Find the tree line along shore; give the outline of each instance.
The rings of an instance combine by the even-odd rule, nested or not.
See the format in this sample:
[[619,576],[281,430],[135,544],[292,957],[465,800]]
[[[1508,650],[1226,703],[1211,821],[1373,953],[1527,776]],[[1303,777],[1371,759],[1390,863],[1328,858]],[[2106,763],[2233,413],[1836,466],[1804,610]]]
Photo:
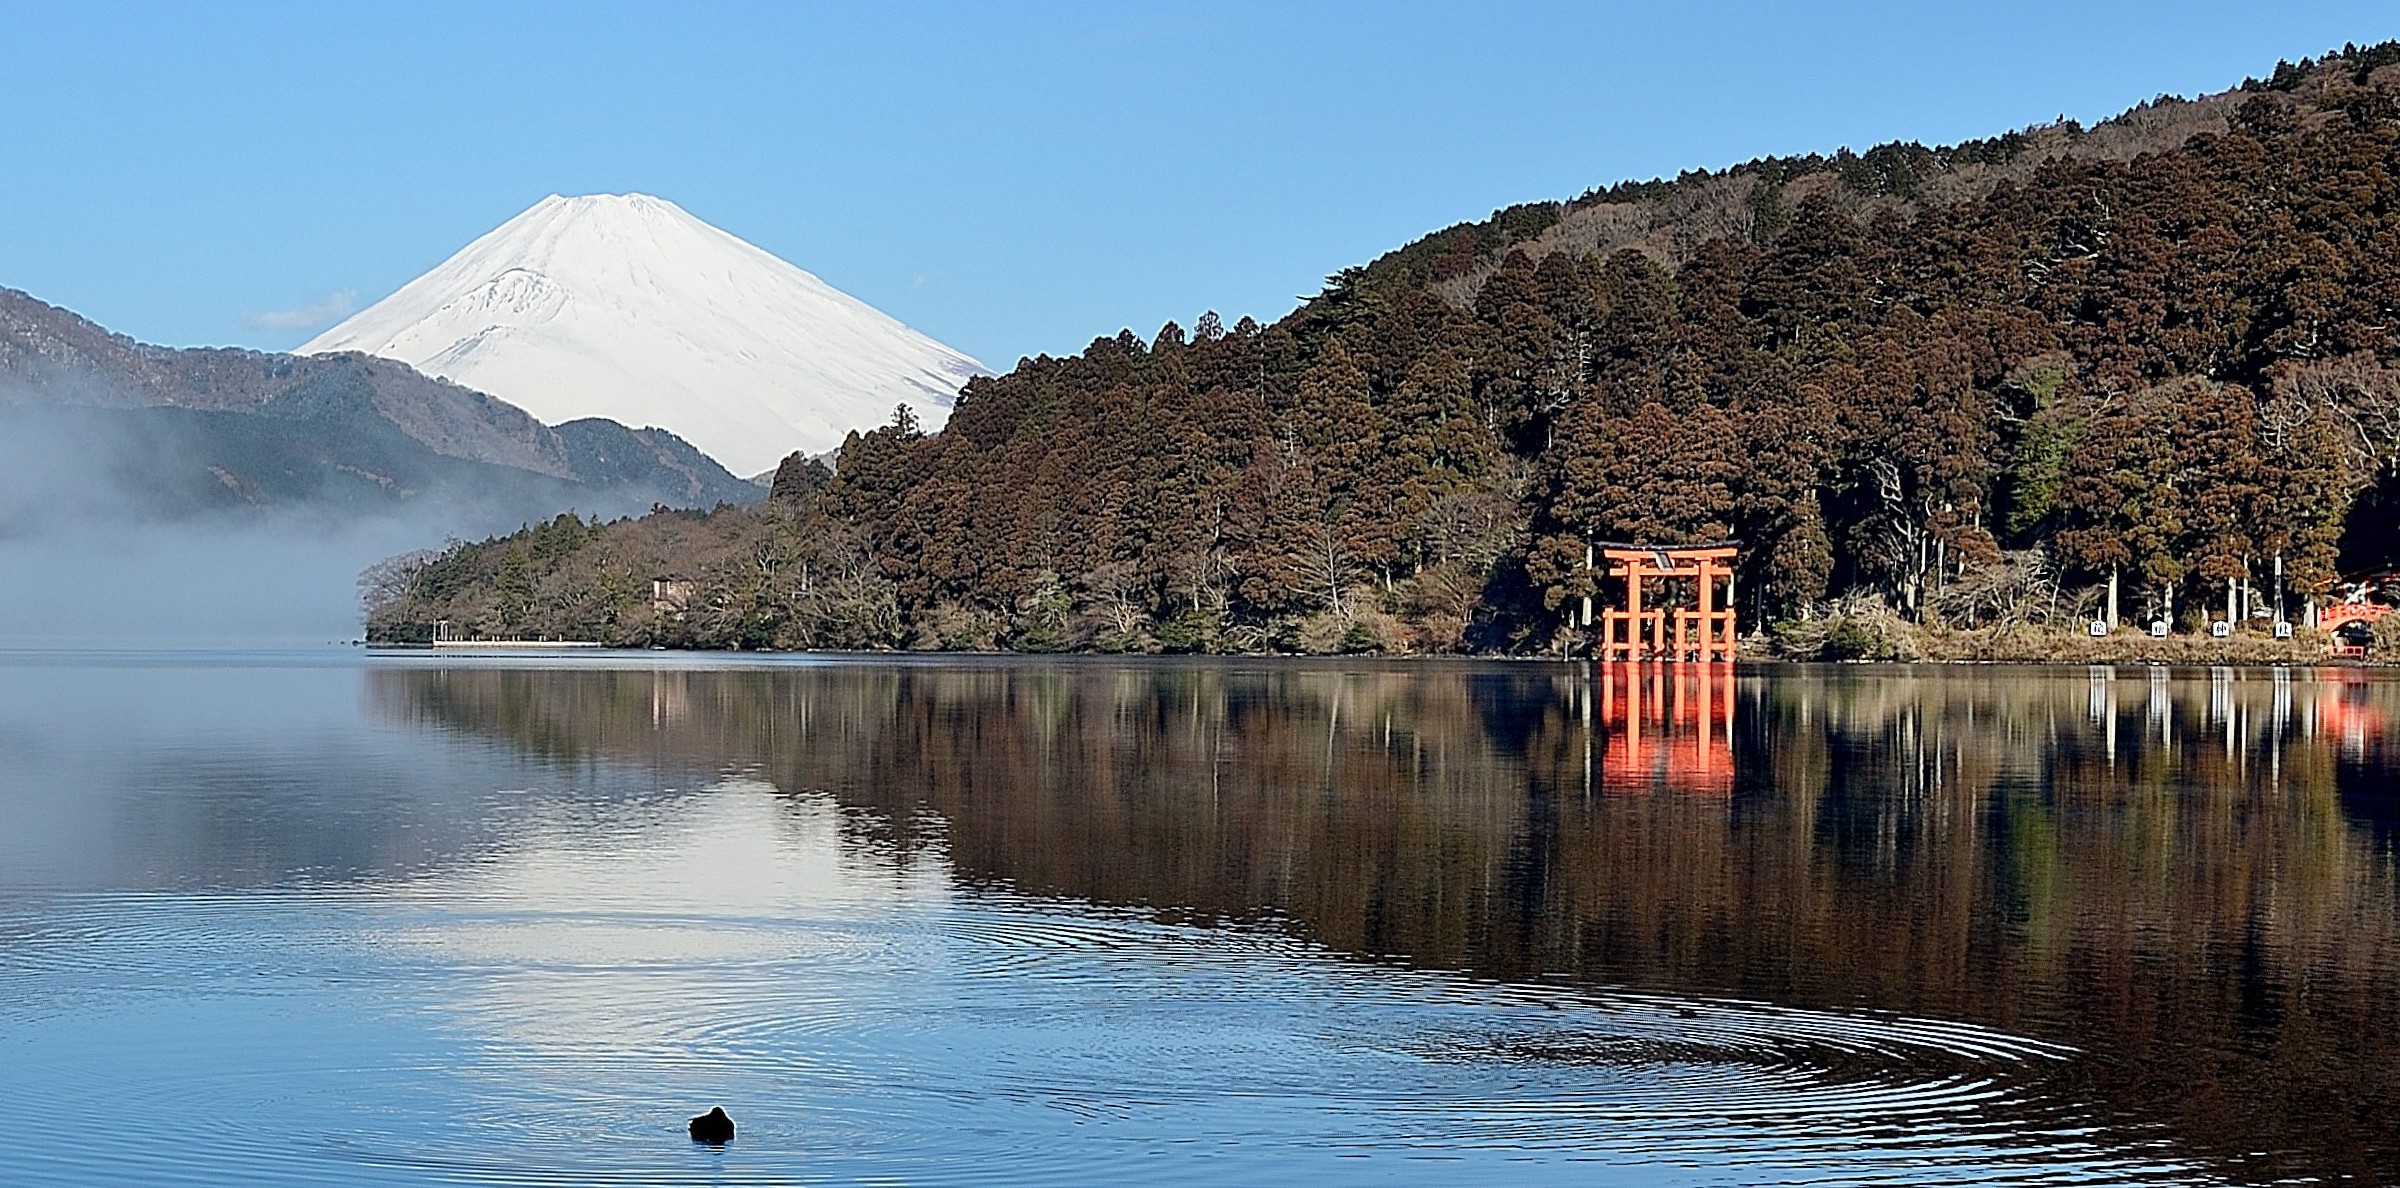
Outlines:
[[[1572,654],[1588,642],[1580,601],[1610,594],[1584,560],[1591,541],[1742,541],[1736,608],[1762,645],[1781,654],[1976,659],[2308,659],[2326,655],[2318,632],[2275,640],[2258,616],[2367,597],[2400,556],[2400,43],[2290,63],[2219,96],[2158,99],[2089,129],[2065,122],[1965,144],[1772,159],[1506,209],[1342,272],[1286,318],[1123,333],[968,384],[943,431],[927,434],[907,416],[849,439],[834,460],[788,459],[764,503],[600,522],[570,516],[380,565],[365,578],[369,642],[539,637],[687,648],[1198,652]],[[2169,621],[2171,636],[2084,634],[2114,593],[2126,622]],[[2208,637],[2234,591],[2234,638]]]

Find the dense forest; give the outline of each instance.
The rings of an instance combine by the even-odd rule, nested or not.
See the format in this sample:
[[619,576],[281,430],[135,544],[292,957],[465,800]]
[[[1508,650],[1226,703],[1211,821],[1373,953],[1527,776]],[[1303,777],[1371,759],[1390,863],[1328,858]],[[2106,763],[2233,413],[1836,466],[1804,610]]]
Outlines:
[[366,579],[371,641],[425,641],[442,619],[458,634],[704,647],[1234,651],[1534,652],[1576,647],[1588,541],[1743,541],[1738,603],[1751,626],[1868,613],[1956,631],[2064,629],[2096,613],[2114,576],[2128,620],[2165,616],[2192,630],[2241,590],[2244,620],[2279,588],[2295,609],[2400,556],[2400,42],[2340,51],[2196,101],[2164,97],[2090,129],[2065,122],[1944,149],[1902,143],[1616,186],[1450,228],[1340,275],[1278,323],[1167,325],[1147,342],[1129,331],[968,386],[939,434],[906,419],[849,439],[832,465],[794,456],[765,505],[594,524],[568,515],[512,535],[385,564]]

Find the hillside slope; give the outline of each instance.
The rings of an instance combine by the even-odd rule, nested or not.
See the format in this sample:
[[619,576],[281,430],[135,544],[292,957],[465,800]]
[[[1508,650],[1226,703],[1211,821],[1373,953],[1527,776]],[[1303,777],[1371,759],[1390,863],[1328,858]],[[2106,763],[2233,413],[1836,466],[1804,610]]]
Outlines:
[[[1989,631],[2071,623],[2098,611],[2114,577],[2125,618],[2265,615],[2349,593],[2341,575],[2392,565],[2400,549],[2400,156],[2400,45],[2343,50],[2202,100],[2159,100],[2091,130],[2059,125],[1949,148],[1893,145],[1611,188],[1440,232],[1330,280],[1324,292],[1275,324],[1168,326],[1147,342],[1127,332],[968,386],[942,433],[892,425],[849,441],[834,476],[793,464],[768,509],[625,524],[511,573],[546,606],[586,606],[590,572],[624,565],[685,571],[696,597],[680,612],[632,605],[575,625],[614,638],[702,645],[1450,651],[1572,650],[1589,540],[1743,540],[1738,605],[1752,625],[1878,601],[1908,620]],[[431,616],[513,630],[532,612],[494,599],[487,576],[527,545],[504,539],[455,551],[440,583],[384,608],[371,628],[397,639]]]

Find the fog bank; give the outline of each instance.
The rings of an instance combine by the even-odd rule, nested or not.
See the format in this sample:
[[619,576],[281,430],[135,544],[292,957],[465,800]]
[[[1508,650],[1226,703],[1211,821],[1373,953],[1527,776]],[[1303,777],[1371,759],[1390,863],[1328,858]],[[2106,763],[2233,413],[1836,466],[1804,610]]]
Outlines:
[[[387,556],[514,528],[535,511],[521,499],[504,501],[437,489],[418,495],[379,492],[373,478],[327,466],[312,473],[273,456],[242,458],[245,470],[228,469],[226,452],[172,415],[129,415],[113,410],[10,408],[0,392],[0,648],[174,648],[319,646],[356,640],[362,633],[356,581],[361,570]],[[274,428],[262,419],[239,426],[253,432]],[[328,487],[327,471],[337,472],[348,488]]]
[[330,528],[276,515],[250,525],[93,523],[80,532],[0,539],[0,648],[311,646],[351,641],[362,635],[355,581],[361,569],[386,556],[442,541],[420,524],[382,520]]

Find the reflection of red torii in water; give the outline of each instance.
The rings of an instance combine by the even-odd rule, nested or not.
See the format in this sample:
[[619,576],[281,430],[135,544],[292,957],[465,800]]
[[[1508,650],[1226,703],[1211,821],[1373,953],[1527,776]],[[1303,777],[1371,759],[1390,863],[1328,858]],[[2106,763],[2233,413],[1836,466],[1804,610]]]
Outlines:
[[[1714,794],[1730,793],[1732,781],[1732,745],[1737,627],[1733,601],[1733,568],[1738,542],[1663,547],[1610,543],[1593,546],[1609,566],[1607,574],[1623,582],[1624,606],[1600,611],[1593,646],[1604,728],[1615,730],[1603,766],[1603,785],[1611,790],[1645,790],[1657,787]],[[1660,597],[1645,606],[1644,585],[1651,582],[1692,582],[1694,606],[1678,606],[1671,590],[1654,588]],[[1645,752],[1644,736],[1654,710],[1660,729],[1659,745]],[[1588,600],[1583,618],[1587,626],[1594,624]],[[1671,661],[1665,669],[1634,662]]]
[[[1733,774],[1732,730],[1735,713],[1735,674],[1731,663],[1707,663],[1662,667],[1602,663],[1593,667],[1600,684],[1601,722],[1609,741],[1602,767],[1602,786],[1609,791],[1645,791],[1658,788],[1713,794],[1730,794]],[[1645,733],[1655,722],[1658,733],[1655,745],[1646,745]]]
[[[1614,543],[1595,546],[1609,564],[1608,575],[1624,582],[1624,607],[1601,610],[1592,654],[1601,661],[1660,659],[1671,661],[1731,662],[1735,656],[1737,632],[1733,602],[1733,562],[1738,553],[1738,541],[1692,546],[1658,547]],[[1644,583],[1652,581],[1686,580],[1695,583],[1697,608],[1644,605]],[[1585,623],[1592,623],[1588,602]]]

